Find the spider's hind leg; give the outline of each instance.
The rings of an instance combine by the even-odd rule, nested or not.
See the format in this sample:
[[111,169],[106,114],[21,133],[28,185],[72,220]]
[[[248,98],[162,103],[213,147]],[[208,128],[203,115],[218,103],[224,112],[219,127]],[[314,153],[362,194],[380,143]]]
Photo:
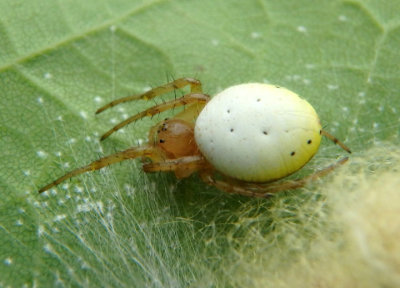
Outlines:
[[212,173],[208,171],[202,171],[200,175],[203,181],[210,185],[215,186],[219,189],[228,193],[237,194],[253,197],[260,198],[267,198],[276,193],[282,191],[300,188],[304,186],[310,182],[315,180],[329,173],[338,167],[342,165],[348,161],[348,157],[344,157],[335,163],[327,167],[317,171],[310,175],[300,179],[283,181],[276,183],[276,182],[264,184],[246,183],[242,185],[236,181],[228,178],[225,180],[218,180],[214,179]]
[[327,138],[333,142],[338,145],[344,150],[349,153],[352,153],[350,149],[342,142],[337,138],[331,134],[324,130],[321,130],[321,135],[325,136]]

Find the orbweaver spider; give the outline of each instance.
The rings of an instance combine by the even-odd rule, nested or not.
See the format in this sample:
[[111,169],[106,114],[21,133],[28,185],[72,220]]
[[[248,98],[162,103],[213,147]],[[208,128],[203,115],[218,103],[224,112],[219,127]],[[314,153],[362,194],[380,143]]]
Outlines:
[[257,83],[241,84],[225,89],[212,98],[202,92],[201,82],[191,78],[181,78],[139,95],[129,96],[115,100],[97,110],[97,114],[122,103],[138,100],[149,100],[168,92],[190,85],[190,93],[178,98],[149,108],[123,121],[101,136],[102,141],[123,127],[139,119],[157,114],[179,106],[187,108],[170,119],[163,120],[150,128],[148,145],[131,148],[99,159],[85,166],[72,171],[40,189],[39,193],[46,191],[67,179],[86,172],[97,170],[115,163],[130,159],[142,158],[144,172],[173,171],[177,178],[185,178],[196,172],[206,184],[212,185],[225,192],[264,198],[278,191],[298,188],[313,180],[326,174],[347,161],[348,156],[327,167],[301,179],[275,182],[301,169],[317,152],[323,135],[351,154],[351,150],[336,138],[322,129],[318,116],[312,106],[292,92],[278,86]]

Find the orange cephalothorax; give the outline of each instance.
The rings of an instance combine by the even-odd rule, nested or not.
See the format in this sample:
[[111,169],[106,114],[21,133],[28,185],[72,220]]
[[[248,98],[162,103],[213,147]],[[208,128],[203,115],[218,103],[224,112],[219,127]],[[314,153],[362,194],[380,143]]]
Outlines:
[[174,159],[186,156],[199,154],[197,145],[194,139],[194,130],[192,126],[188,123],[180,119],[169,119],[171,120],[166,120],[158,127],[156,139],[156,144],[161,150],[165,152],[166,156],[170,159]]

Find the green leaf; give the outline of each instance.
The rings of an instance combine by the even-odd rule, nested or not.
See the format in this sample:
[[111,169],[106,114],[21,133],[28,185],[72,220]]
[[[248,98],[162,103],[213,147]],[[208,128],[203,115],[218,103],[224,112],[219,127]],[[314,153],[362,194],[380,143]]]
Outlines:
[[[324,127],[346,143],[361,158],[371,147],[399,143],[400,109],[400,53],[400,1],[309,1],[256,1],[168,0],[12,1],[2,0],[0,7],[0,198],[0,286],[81,286],[140,287],[235,286],[239,283],[256,284],[250,279],[239,281],[235,277],[235,265],[244,258],[235,254],[235,247],[245,247],[249,231],[269,240],[265,253],[282,249],[300,251],[283,241],[291,227],[305,239],[309,239],[299,215],[303,196],[319,203],[313,194],[324,186],[320,183],[302,192],[280,194],[272,200],[263,201],[225,194],[204,184],[196,176],[179,181],[169,174],[146,175],[141,170],[139,161],[130,161],[72,179],[43,195],[36,194],[39,188],[72,169],[84,165],[100,156],[135,145],[146,138],[149,127],[164,115],[140,121],[100,143],[99,136],[125,117],[154,104],[142,102],[125,104],[95,116],[97,108],[116,98],[139,93],[175,78],[187,76],[201,79],[205,93],[212,95],[226,87],[243,82],[268,82],[287,87],[309,101],[318,111]],[[308,171],[333,162],[341,150],[325,140],[317,157],[308,167]],[[259,266],[272,267],[267,263],[252,263]],[[162,99],[174,98],[173,92]]]

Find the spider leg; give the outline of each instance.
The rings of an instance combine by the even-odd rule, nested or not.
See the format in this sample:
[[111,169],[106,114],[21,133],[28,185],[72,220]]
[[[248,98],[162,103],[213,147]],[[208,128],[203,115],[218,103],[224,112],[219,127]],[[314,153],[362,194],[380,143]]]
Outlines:
[[341,165],[342,165],[348,161],[348,157],[346,157],[341,159],[335,163],[308,176],[300,179],[294,180],[290,180],[278,183],[266,184],[265,185],[252,183],[242,183],[234,182],[234,180],[228,178],[227,180],[223,181],[214,179],[212,173],[209,171],[202,171],[200,175],[204,182],[210,185],[214,185],[219,189],[228,193],[239,194],[241,195],[259,198],[267,198],[276,193],[282,191],[300,188],[304,186],[310,182],[315,180],[329,173]]
[[191,78],[180,78],[171,82],[152,89],[142,94],[137,95],[133,95],[117,99],[105,105],[97,110],[96,115],[110,108],[119,104],[140,99],[145,100],[149,100],[160,95],[170,92],[174,90],[182,88],[190,84],[190,93],[202,93],[201,81]]
[[195,155],[193,156],[187,156],[175,159],[166,159],[160,162],[147,163],[143,165],[143,170],[146,172],[169,171],[174,171],[177,178],[184,178],[189,176],[196,171],[204,168],[209,165],[203,157],[199,155]]
[[107,138],[113,133],[117,131],[123,127],[135,121],[145,117],[151,116],[176,107],[183,106],[188,104],[197,103],[205,103],[209,100],[209,96],[204,94],[196,93],[191,93],[183,96],[183,97],[166,102],[149,108],[132,116],[125,120],[121,122],[102,135],[100,139],[101,141]]
[[89,171],[93,171],[98,170],[102,168],[125,160],[132,159],[143,156],[151,158],[155,155],[156,152],[154,148],[145,146],[146,147],[136,147],[127,149],[99,159],[87,165],[72,171],[59,178],[47,185],[39,189],[39,193],[46,191],[53,187],[70,178],[81,174]]
[[213,176],[212,170],[204,170],[199,173],[202,180],[208,185],[217,187],[219,190],[232,194],[239,194],[244,196],[261,198],[265,198],[269,197],[269,194],[265,193],[255,192],[249,189],[247,189],[239,185],[235,182],[230,180],[221,181],[223,180],[216,180]]
[[321,130],[321,135],[325,136],[326,137],[333,142],[338,145],[344,150],[349,153],[351,153],[351,151],[347,146],[334,136],[326,131],[325,130]]

